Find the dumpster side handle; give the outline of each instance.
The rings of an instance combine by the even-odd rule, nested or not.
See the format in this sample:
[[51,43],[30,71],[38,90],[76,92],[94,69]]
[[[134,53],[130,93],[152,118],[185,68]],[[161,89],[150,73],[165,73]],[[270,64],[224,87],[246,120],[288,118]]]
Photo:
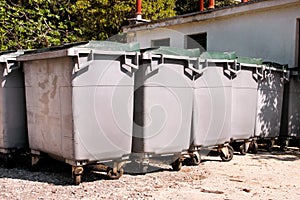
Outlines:
[[238,63],[237,65],[237,61],[235,59],[234,61],[234,66],[237,66],[237,69],[236,70],[232,68],[228,62],[227,63],[227,69],[231,72],[235,74],[237,74],[241,71],[241,67]]
[[151,60],[150,63],[151,61],[150,66],[150,71],[153,71],[158,69],[162,66],[164,65],[164,55],[162,54],[155,54],[160,57],[160,59],[159,64],[153,64],[152,54],[149,54],[150,60]]
[[138,69],[139,68],[138,65],[139,67],[138,51],[135,55],[134,60],[136,64],[135,65],[129,57],[128,59],[126,53],[124,56],[125,61],[124,65],[126,65],[134,69]]
[[208,63],[206,59],[204,63],[205,64],[200,64],[200,61],[198,57],[195,66],[196,64],[196,68],[195,68],[193,63],[192,62],[191,64],[189,59],[188,68],[194,72],[195,72],[200,75],[204,73],[203,72],[207,69],[208,65]]
[[256,73],[260,78],[261,79],[265,78],[264,77],[265,66],[263,65],[261,65],[260,68],[261,68],[261,72],[259,72],[258,66],[256,69]]
[[75,63],[75,72],[77,72],[81,69],[86,67],[92,64],[94,59],[93,58],[93,53],[91,49],[87,57],[87,59],[88,57],[87,62],[82,62],[81,64],[80,59],[80,54],[82,53],[78,53],[77,56],[77,63]]

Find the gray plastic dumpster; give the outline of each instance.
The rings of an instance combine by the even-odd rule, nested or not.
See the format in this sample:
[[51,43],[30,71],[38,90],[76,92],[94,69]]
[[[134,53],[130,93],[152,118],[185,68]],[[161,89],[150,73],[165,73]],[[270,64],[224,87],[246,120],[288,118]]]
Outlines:
[[23,51],[17,51],[15,52],[0,52],[1,77],[0,98],[1,107],[0,108],[0,153],[4,154],[6,159],[6,164],[10,164],[12,154],[17,150],[24,149],[28,147],[28,146],[26,119],[25,90],[24,85],[24,76],[22,71],[19,67],[16,59],[19,55],[23,54]]
[[275,142],[279,135],[280,131],[282,110],[283,100],[284,82],[287,78],[287,72],[283,65],[268,62],[264,62],[266,68],[264,72],[264,79],[259,80],[258,88],[257,109],[256,116],[255,135],[262,143],[266,144],[267,149],[270,151]]
[[91,41],[87,43],[75,46],[69,45],[36,51],[35,53],[21,56],[18,60],[22,62],[25,76],[26,96],[28,127],[29,144],[32,154],[32,166],[37,163],[40,152],[48,154],[73,166],[73,176],[76,184],[80,183],[84,164],[104,163],[103,168],[111,178],[119,178],[123,172],[124,156],[128,155],[131,151],[133,112],[134,73],[137,61],[139,48],[139,44],[123,44],[100,41]]
[[[192,141],[190,152],[197,152],[200,147],[215,147],[220,153],[222,160],[227,161],[231,160],[233,156],[233,149],[228,143],[231,136],[231,110],[232,88],[232,74],[236,74],[235,65],[236,54],[233,52],[206,52],[201,54],[198,69],[198,74],[195,78],[194,91],[193,116]],[[196,158],[195,163],[196,165],[201,160]],[[196,153],[195,157],[198,157]]]
[[[257,102],[257,98],[258,80],[263,79],[262,68],[262,59],[239,57],[237,60],[237,69],[238,71],[232,80],[232,101],[231,124],[231,146],[236,147],[237,145],[241,154],[245,154],[248,149],[250,150],[255,153],[257,149],[254,140],[252,143],[251,139],[254,135],[256,110]],[[253,147],[249,149],[249,147]]]
[[295,145],[300,147],[300,81],[298,69],[292,70],[294,69],[290,69],[290,75],[289,80],[285,85],[284,90],[284,94],[282,120],[281,128],[280,133],[281,148],[285,149],[287,147],[291,144],[291,145]]
[[174,170],[180,170],[182,164],[180,159],[181,153],[189,148],[191,124],[193,95],[193,61],[196,61],[196,57],[200,55],[199,49],[192,50],[188,50],[166,47],[158,47],[156,48],[144,50],[141,55],[140,67],[136,74],[135,85],[134,119],[133,148],[133,158],[139,163],[144,164],[141,174],[147,171],[147,165],[152,161],[146,162],[147,158],[159,159],[167,163],[172,165]]

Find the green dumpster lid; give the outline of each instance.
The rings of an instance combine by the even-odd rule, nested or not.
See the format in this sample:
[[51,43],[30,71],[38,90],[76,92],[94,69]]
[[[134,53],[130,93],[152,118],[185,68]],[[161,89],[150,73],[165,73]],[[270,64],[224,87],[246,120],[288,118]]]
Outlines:
[[203,52],[200,56],[201,59],[222,59],[233,60],[237,58],[236,53],[234,52]]
[[123,51],[132,52],[136,52],[140,50],[140,46],[139,43],[136,42],[132,43],[122,43],[107,41],[89,41],[89,42],[83,45],[78,46],[78,48],[86,48],[99,50],[110,51]]
[[288,65],[286,64],[282,64],[274,62],[268,61],[264,61],[263,64],[269,67],[272,67],[278,69],[287,69],[288,67]]
[[199,57],[200,55],[200,49],[185,49],[173,47],[159,46],[161,47],[156,47],[144,49],[143,52],[144,53],[160,54],[169,55],[182,56],[195,57]]
[[70,43],[57,46],[53,46],[45,48],[38,49],[34,50],[25,51],[24,54],[29,54],[42,53],[52,51],[54,51],[66,49],[77,46],[88,43],[88,42],[84,41],[86,42],[82,42]]
[[256,58],[242,57],[238,57],[237,62],[240,63],[252,64],[261,65],[263,62],[261,58]]
[[9,50],[11,51],[6,51],[0,52],[0,62],[4,62],[10,58],[15,58],[23,54],[24,54],[25,51],[23,50],[14,51],[16,50]]
[[134,51],[139,51],[140,47],[139,48],[139,43],[122,43],[106,41],[83,41],[85,42],[80,42],[72,43],[56,46],[45,48],[25,52],[25,54],[49,52],[50,51],[54,51],[72,48],[74,47],[77,48],[86,48],[99,50],[110,51]]
[[16,50],[5,50],[7,51],[2,51],[0,52],[0,56],[3,55],[16,52]]

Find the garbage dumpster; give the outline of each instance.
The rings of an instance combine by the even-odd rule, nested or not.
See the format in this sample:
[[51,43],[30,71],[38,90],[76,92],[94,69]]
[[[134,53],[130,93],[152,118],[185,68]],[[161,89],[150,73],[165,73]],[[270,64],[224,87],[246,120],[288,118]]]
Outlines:
[[84,44],[74,44],[46,49],[38,50],[33,53],[21,56],[17,59],[22,62],[25,76],[26,98],[28,125],[29,146],[32,153],[32,165],[36,165],[41,152],[72,165],[72,173],[76,184],[80,184],[84,165],[99,163],[104,163],[103,168],[111,178],[119,178],[123,172],[122,166],[126,157],[131,151],[133,112],[134,73],[137,67],[137,62],[139,47],[138,43],[124,44],[101,41],[91,41]]
[[284,149],[290,145],[299,146],[300,148],[300,82],[298,69],[290,69],[290,74],[289,81],[285,84],[284,91],[283,108],[281,129],[280,132],[280,144],[282,149]]
[[24,81],[24,76],[22,71],[16,61],[16,57],[24,53],[22,51],[17,51],[13,52],[8,50],[7,52],[0,52],[1,77],[0,98],[1,107],[0,108],[0,152],[4,155],[7,166],[10,166],[12,159],[11,159],[14,153],[19,150],[26,149],[28,146],[26,118],[25,94]]
[[231,108],[232,86],[232,75],[236,73],[235,64],[236,54],[233,52],[206,52],[201,54],[199,62],[198,73],[195,77],[193,111],[192,144],[189,151],[196,154],[192,157],[195,157],[195,165],[201,160],[197,158],[199,149],[205,147],[216,147],[223,161],[227,161],[231,160],[233,156],[233,149],[228,143],[230,139],[231,127]]
[[134,119],[133,140],[132,155],[134,160],[143,165],[139,172],[144,174],[147,170],[147,165],[153,160],[160,160],[166,163],[171,164],[174,170],[180,170],[181,164],[181,153],[189,148],[193,97],[193,63],[200,54],[200,50],[188,50],[166,47],[155,48],[143,50],[141,54],[140,69],[136,72],[135,87]]
[[264,72],[266,78],[259,80],[258,87],[257,111],[256,115],[255,136],[260,140],[259,143],[266,145],[267,150],[271,151],[274,144],[279,135],[280,129],[283,100],[284,82],[287,78],[287,72],[284,66],[276,63],[268,62],[264,62],[266,69]]
[[254,134],[255,122],[257,100],[257,96],[258,82],[262,77],[262,59],[239,57],[237,60],[237,72],[236,76],[233,76],[232,85],[232,113],[231,120],[231,146],[239,148],[235,148],[240,151],[241,154],[245,154],[250,149],[254,154],[257,150],[255,143],[252,139]]

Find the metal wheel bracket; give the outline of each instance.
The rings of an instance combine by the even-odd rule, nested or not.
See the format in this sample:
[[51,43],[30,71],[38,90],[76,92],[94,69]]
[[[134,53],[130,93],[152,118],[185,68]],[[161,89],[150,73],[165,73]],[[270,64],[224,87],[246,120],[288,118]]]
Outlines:
[[247,140],[249,141],[245,141],[244,146],[245,152],[248,152],[251,142],[252,141]]
[[82,175],[84,170],[82,166],[72,166],[72,173],[73,177],[75,175]]
[[218,151],[223,153],[225,156],[226,157],[230,156],[229,155],[228,147],[226,146],[224,146],[220,148],[219,149]]
[[31,158],[31,165],[33,166],[37,165],[38,161],[39,163],[40,157],[39,155],[32,155]]

